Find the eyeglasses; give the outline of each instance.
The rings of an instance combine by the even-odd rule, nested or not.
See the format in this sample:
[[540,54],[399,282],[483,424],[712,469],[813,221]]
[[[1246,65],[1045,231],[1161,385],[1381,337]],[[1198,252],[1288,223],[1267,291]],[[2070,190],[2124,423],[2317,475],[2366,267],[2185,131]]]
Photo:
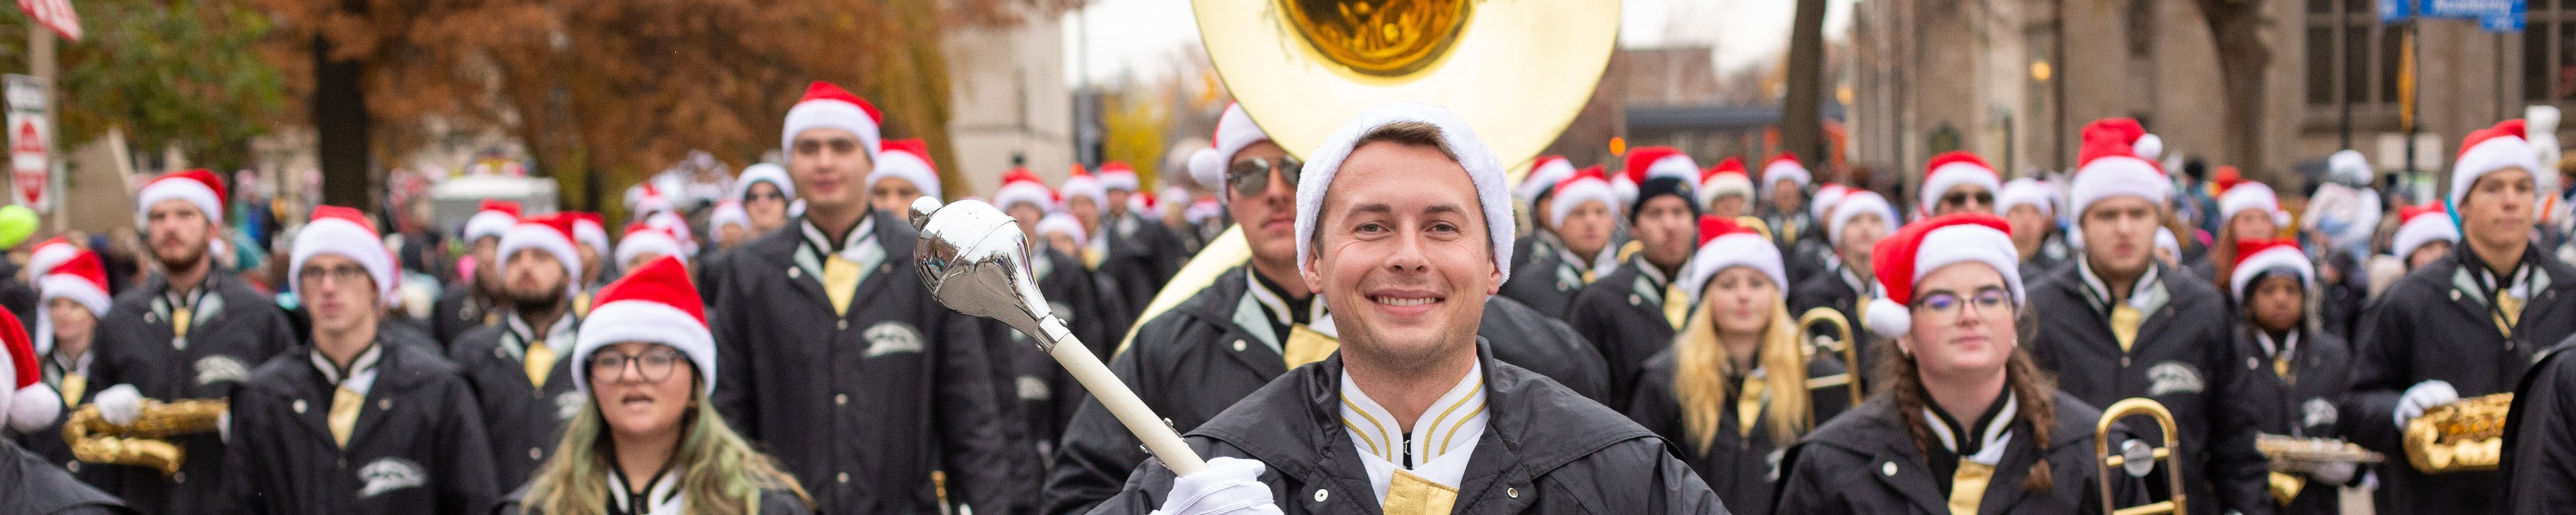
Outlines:
[[631,363],[643,383],[659,383],[670,378],[678,363],[686,358],[676,351],[665,349],[647,351],[639,355],[607,350],[597,351],[589,361],[589,375],[593,380],[613,383],[625,380],[625,373]]
[[368,271],[359,265],[351,264],[344,264],[336,266],[307,266],[298,273],[298,279],[302,286],[316,288],[324,285],[326,280],[342,283],[348,283],[371,277]]
[[857,151],[860,142],[853,138],[830,138],[821,139],[797,140],[793,142],[793,152],[798,155],[807,155],[820,153],[824,149],[828,147],[834,154],[849,154]]
[[1971,295],[1964,298],[1958,294],[1947,292],[1933,293],[1916,300],[1913,307],[1920,313],[1928,314],[1939,320],[1955,320],[1964,313],[1963,307],[1971,306],[1979,313],[1992,313],[2010,309],[2011,302],[2008,291],[2001,287],[1989,286],[1978,290]]
[[1249,158],[1233,162],[1227,174],[1228,182],[1237,196],[1249,197],[1263,194],[1268,187],[1270,172],[1275,171],[1292,190],[1298,182],[1303,163],[1297,159],[1283,156],[1274,161],[1268,158]]
[[1992,205],[1994,198],[1992,192],[1954,192],[1945,194],[1940,200],[1943,205],[1952,206],[1963,206],[1973,202],[1977,205]]

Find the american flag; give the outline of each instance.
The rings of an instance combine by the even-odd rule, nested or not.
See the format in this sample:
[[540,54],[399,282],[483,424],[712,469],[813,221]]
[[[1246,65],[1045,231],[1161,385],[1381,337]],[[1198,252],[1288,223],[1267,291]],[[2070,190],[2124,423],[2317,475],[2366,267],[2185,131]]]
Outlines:
[[30,18],[47,27],[66,40],[77,42],[83,37],[78,15],[67,0],[17,0],[19,6]]

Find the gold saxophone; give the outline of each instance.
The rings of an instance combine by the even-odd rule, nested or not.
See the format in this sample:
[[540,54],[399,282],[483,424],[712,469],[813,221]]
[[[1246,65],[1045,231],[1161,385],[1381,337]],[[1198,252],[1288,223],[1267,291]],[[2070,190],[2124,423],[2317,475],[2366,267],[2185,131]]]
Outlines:
[[2449,404],[2429,408],[2404,428],[2403,445],[2409,461],[2418,471],[2429,474],[2496,469],[2501,455],[2501,440],[2513,393],[2502,393],[2465,399]]
[[186,456],[184,448],[163,439],[170,437],[218,430],[219,417],[228,410],[228,401],[220,399],[200,399],[166,402],[146,399],[133,425],[121,426],[105,421],[95,404],[81,406],[63,425],[62,432],[75,457],[84,462],[129,465],[155,468],[166,475],[178,473]]

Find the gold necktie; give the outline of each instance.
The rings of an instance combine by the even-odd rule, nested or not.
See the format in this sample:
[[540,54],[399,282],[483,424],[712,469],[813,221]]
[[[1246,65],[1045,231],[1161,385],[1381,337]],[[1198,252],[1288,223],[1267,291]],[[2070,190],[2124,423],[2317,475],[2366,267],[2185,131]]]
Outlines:
[[170,317],[173,324],[174,338],[179,339],[186,338],[193,322],[193,310],[189,308],[173,308]]
[[1748,437],[1751,430],[1756,424],[1764,404],[1763,398],[1767,384],[1759,374],[1748,377],[1742,382],[1736,404],[1739,436]]
[[1338,339],[1325,335],[1303,324],[1291,325],[1290,333],[1283,346],[1283,359],[1287,367],[1291,369],[1327,358],[1338,349]]
[[1452,512],[1457,496],[1457,488],[1435,482],[1404,470],[1397,469],[1390,481],[1382,512],[1387,515],[1445,515]]
[[1580,278],[1583,283],[1587,285],[1595,281],[1596,280],[1597,270],[1586,270],[1580,273]]
[[86,389],[86,378],[82,373],[66,373],[62,375],[59,386],[62,399],[66,407],[77,407]]
[[2273,497],[2280,505],[2286,506],[2293,501],[2303,489],[2306,478],[2296,475],[2277,471],[2268,473],[2268,488]]
[[1086,269],[1097,270],[1101,264],[1105,261],[1105,253],[1099,249],[1087,246],[1081,249],[1081,255]]
[[1958,468],[1954,474],[1948,505],[1952,515],[1975,515],[1982,501],[1983,495],[1994,473],[1994,466],[1967,460],[1963,458],[1958,461]]
[[855,294],[855,288],[861,277],[861,266],[857,263],[834,254],[827,257],[824,264],[823,285],[836,314],[845,316],[849,305]]
[[1663,312],[1672,328],[1676,330],[1680,329],[1688,318],[1692,299],[1676,285],[1668,285],[1663,298]]
[[2272,361],[2272,365],[2277,377],[2281,378],[2285,383],[2295,385],[2296,378],[2293,372],[2291,360],[2286,356],[2277,356]]
[[2502,291],[2498,291],[2496,295],[2497,312],[2494,317],[2501,333],[2508,338],[2512,337],[2515,327],[2518,323],[2519,316],[2524,304],[2522,299],[2515,298]]
[[2113,305],[2109,321],[2109,325],[2121,350],[2125,353],[2130,350],[2137,337],[2144,318],[2143,314],[2140,310],[2125,303],[2118,303]]
[[532,386],[542,391],[552,368],[558,357],[555,351],[550,348],[542,339],[527,345],[524,353],[523,366]]
[[364,403],[364,395],[341,386],[335,390],[331,405],[327,415],[327,424],[337,445],[345,449],[354,430],[354,427]]
[[573,311],[575,316],[586,316],[592,303],[593,293],[585,291],[576,295],[573,306]]

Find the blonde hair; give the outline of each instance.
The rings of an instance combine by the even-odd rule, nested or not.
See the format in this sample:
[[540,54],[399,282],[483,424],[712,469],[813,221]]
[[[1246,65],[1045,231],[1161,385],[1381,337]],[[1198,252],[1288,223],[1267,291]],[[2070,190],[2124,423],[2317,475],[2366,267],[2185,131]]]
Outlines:
[[[1732,409],[1734,402],[1726,379],[1734,375],[1734,366],[1718,336],[1714,306],[1703,301],[1693,311],[1671,346],[1675,365],[1673,387],[1691,449],[1703,456],[1709,451],[1720,428],[1723,410]],[[1807,387],[1807,348],[1801,341],[1795,322],[1789,316],[1784,300],[1774,295],[1767,325],[1762,332],[1757,354],[1769,398],[1763,409],[1773,446],[1785,449],[1814,426],[1810,393]]]
[[[705,388],[692,386],[691,405],[681,421],[684,433],[669,465],[679,472],[678,489],[685,500],[687,513],[706,515],[751,515],[752,505],[766,489],[786,489],[811,507],[814,500],[792,476],[778,469],[771,458],[759,452],[728,427],[713,408]],[[617,473],[608,461],[612,443],[595,396],[584,396],[585,408],[567,425],[554,453],[542,466],[526,492],[522,505],[537,508],[523,511],[553,515],[603,515],[610,492],[607,475]]]

